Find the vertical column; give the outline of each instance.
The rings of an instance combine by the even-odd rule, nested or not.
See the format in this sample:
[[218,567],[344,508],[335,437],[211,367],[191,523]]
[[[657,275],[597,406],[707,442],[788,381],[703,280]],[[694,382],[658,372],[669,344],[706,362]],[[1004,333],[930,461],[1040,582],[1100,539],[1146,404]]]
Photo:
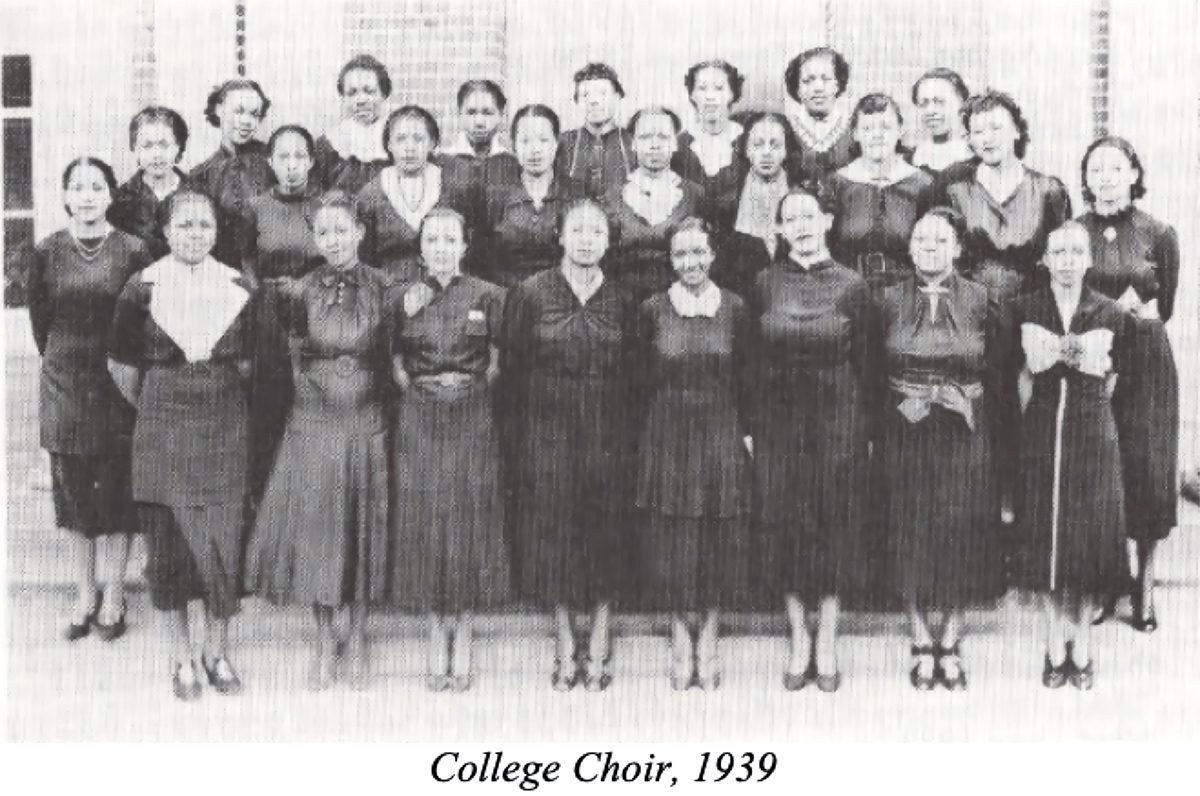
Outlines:
[[236,33],[235,38],[236,48],[235,52],[236,66],[236,71],[239,77],[246,77],[246,4],[243,0],[239,0],[235,3]]
[[133,22],[134,26],[132,46],[133,69],[132,78],[132,88],[134,103],[140,107],[155,103],[158,96],[158,89],[155,36],[155,0],[138,0],[135,16]]
[[1110,129],[1111,109],[1109,78],[1110,43],[1109,30],[1111,11],[1110,0],[1093,0],[1091,19],[1091,58],[1093,135],[1097,138],[1107,135]]

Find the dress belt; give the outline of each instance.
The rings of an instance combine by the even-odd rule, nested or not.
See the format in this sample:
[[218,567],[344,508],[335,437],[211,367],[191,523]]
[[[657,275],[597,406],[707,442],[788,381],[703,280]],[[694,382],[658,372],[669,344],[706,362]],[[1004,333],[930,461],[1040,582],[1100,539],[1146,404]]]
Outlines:
[[941,380],[925,380],[891,377],[889,381],[890,387],[904,398],[897,407],[909,422],[914,424],[926,418],[930,413],[932,405],[936,404],[963,417],[969,429],[975,431],[974,410],[974,402],[983,395],[983,387],[980,382],[962,383],[947,379]]
[[329,363],[338,375],[347,376],[364,369],[370,369],[373,360],[369,355],[362,353],[344,353],[333,355],[326,355],[303,352],[300,359],[303,364]]

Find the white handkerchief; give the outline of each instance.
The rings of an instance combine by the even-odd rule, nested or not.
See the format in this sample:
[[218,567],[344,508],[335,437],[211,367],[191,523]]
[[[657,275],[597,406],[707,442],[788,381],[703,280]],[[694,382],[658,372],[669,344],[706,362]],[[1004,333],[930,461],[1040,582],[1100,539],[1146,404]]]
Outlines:
[[146,268],[143,279],[152,286],[150,314],[156,323],[183,352],[188,363],[202,362],[210,358],[216,345],[235,320],[249,299],[249,292],[235,283],[239,273],[209,257],[195,266],[186,265],[169,256]]

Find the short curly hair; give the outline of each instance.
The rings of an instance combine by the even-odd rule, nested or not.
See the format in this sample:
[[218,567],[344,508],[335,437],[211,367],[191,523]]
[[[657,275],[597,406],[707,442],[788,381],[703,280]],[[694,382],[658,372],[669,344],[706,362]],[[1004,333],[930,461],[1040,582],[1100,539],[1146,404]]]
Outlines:
[[1088,146],[1081,160],[1081,178],[1082,196],[1087,204],[1094,204],[1096,198],[1087,181],[1087,172],[1089,159],[1096,150],[1106,146],[1116,149],[1124,154],[1131,166],[1137,173],[1137,177],[1131,188],[1131,200],[1137,200],[1146,195],[1147,191],[1144,180],[1145,172],[1137,151],[1127,139],[1112,135],[1099,138]]
[[375,74],[380,91],[381,96],[385,98],[389,97],[392,91],[392,82],[386,66],[374,57],[368,54],[360,54],[348,61],[340,70],[337,81],[337,88],[339,95],[344,95],[346,77],[352,71],[368,71]]
[[842,54],[833,48],[823,46],[809,49],[796,56],[788,63],[784,77],[785,85],[788,95],[796,101],[800,102],[799,92],[800,74],[801,69],[808,61],[821,57],[829,57],[833,63],[835,76],[838,86],[838,96],[842,95],[847,88],[850,75],[850,66]]
[[1018,103],[1006,93],[989,88],[985,93],[970,97],[963,106],[961,114],[964,127],[969,133],[971,119],[976,115],[998,109],[1002,109],[1010,116],[1019,135],[1014,147],[1014,153],[1018,159],[1024,159],[1030,140],[1029,125]]
[[597,62],[590,62],[576,72],[573,77],[575,85],[574,98],[578,102],[578,88],[580,83],[591,80],[606,80],[610,82],[618,96],[624,98],[625,92],[614,68],[605,63]]
[[265,117],[272,103],[256,80],[239,78],[228,80],[216,87],[208,94],[204,116],[211,126],[220,128],[220,120],[216,113],[217,107],[223,103],[230,92],[238,90],[252,90],[260,96],[261,106],[258,117],[261,121]]
[[724,73],[732,95],[731,105],[737,103],[742,96],[745,78],[739,70],[727,61],[720,59],[712,59],[693,64],[685,74],[684,83],[690,99],[695,88],[699,73],[706,69],[716,69]]

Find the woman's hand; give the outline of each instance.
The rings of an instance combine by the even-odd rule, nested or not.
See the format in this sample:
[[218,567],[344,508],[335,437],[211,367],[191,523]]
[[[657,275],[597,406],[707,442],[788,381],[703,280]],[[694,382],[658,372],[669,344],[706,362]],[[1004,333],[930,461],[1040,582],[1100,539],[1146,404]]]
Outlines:
[[392,362],[392,374],[394,382],[402,393],[407,392],[411,386],[411,379],[404,366],[403,358],[399,356],[394,356]]
[[745,435],[743,438],[743,443],[746,450],[749,456],[753,457],[754,451],[753,439],[751,435]]
[[1136,291],[1130,286],[1116,300],[1117,305],[1123,310],[1132,314],[1137,314],[1143,305]]
[[1021,412],[1024,413],[1031,399],[1033,390],[1033,379],[1032,374],[1027,368],[1023,368],[1018,377],[1018,392]]
[[113,382],[127,403],[137,409],[141,386],[141,373],[136,367],[119,362],[112,359],[107,359],[107,367]]
[[1148,320],[1159,320],[1160,318],[1157,299],[1152,299],[1140,306],[1136,312],[1137,316],[1141,319]]

